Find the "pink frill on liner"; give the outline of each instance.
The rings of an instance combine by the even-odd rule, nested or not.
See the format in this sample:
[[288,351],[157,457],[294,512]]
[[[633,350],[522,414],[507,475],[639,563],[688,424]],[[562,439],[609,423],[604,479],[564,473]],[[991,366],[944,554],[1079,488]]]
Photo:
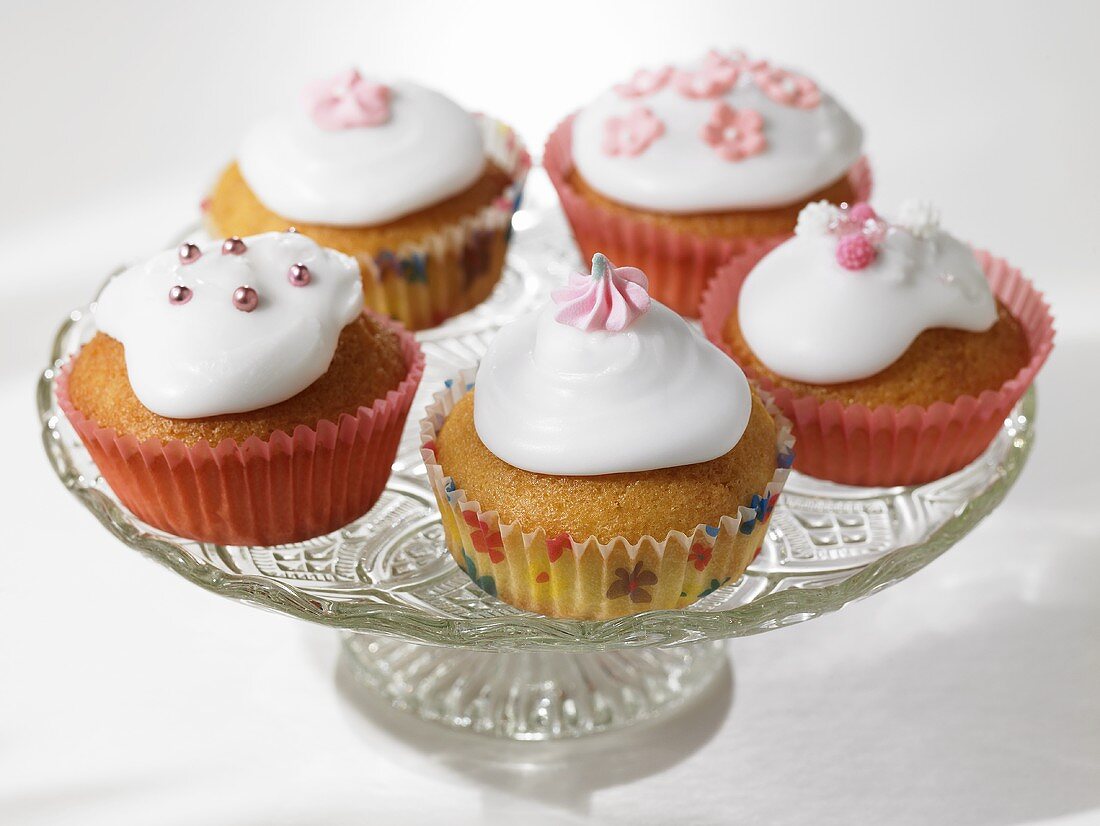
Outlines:
[[621,332],[649,309],[648,280],[640,269],[633,267],[616,267],[601,253],[594,255],[591,274],[576,272],[571,274],[568,286],[554,291],[551,298],[560,308],[554,317],[556,321],[587,332],[594,331]]
[[407,416],[424,370],[424,357],[414,337],[394,322],[372,315],[397,333],[409,373],[396,388],[354,414],[342,414],[337,421],[321,420],[315,427],[297,426],[291,435],[278,430],[266,439],[251,437],[240,444],[227,438],[214,447],[203,441],[191,447],[180,441],[162,442],[154,437],[143,441],[100,426],[76,410],[67,393],[72,361],[65,365],[56,382],[57,401],[92,456],[102,476],[125,507],[147,524],[178,536],[225,545],[276,545],[305,540],[337,530],[367,512],[378,500],[389,476]]
[[[1054,335],[1053,319],[1041,293],[1014,267],[984,251],[974,251],[993,292],[1025,329],[1031,357],[1018,373],[999,388],[982,392],[978,397],[962,396],[952,403],[938,402],[926,408],[912,404],[905,407],[849,405],[798,395],[741,365],[750,379],[773,396],[780,409],[793,423],[798,449],[794,465],[799,472],[845,484],[865,486],[919,485],[945,476],[970,464],[987,448],[1052,351]],[[721,269],[704,296],[701,312],[702,326],[707,338],[732,357],[724,332],[727,320],[737,311],[739,293],[747,273],[769,250],[749,254]]]
[[[611,211],[584,198],[568,181],[572,168],[572,126],[574,115],[569,115],[552,133],[544,149],[543,163],[558,194],[582,256],[589,258],[597,252],[603,252],[612,260],[626,262],[643,270],[648,275],[650,296],[687,317],[697,317],[704,289],[719,267],[734,258],[756,250],[771,249],[776,243],[789,237],[794,231],[777,236],[716,238],[678,232],[638,217]],[[871,170],[866,159],[862,157],[847,173],[857,201],[869,200],[872,188]]]
[[323,129],[335,131],[351,128],[375,126],[388,122],[390,115],[389,101],[390,91],[388,86],[371,82],[362,77],[357,69],[352,68],[330,78],[313,82],[304,90],[305,102],[312,120]]

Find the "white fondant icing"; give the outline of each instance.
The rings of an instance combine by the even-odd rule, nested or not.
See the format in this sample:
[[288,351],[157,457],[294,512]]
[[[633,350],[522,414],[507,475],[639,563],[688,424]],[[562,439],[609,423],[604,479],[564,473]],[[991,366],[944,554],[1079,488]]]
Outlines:
[[[124,344],[127,369],[134,392],[145,407],[162,416],[187,419],[250,411],[286,400],[302,391],[329,369],[341,330],[362,312],[363,298],[359,267],[353,258],[323,247],[298,233],[268,233],[243,239],[248,250],[241,255],[221,254],[221,240],[199,244],[203,256],[193,263],[180,264],[176,250],[164,252],[113,277],[99,296],[94,310],[97,328]],[[240,286],[250,286],[258,292],[258,307],[249,313],[234,308],[233,293]],[[288,282],[288,270],[294,263],[306,264],[312,276],[307,286],[295,286]],[[168,295],[174,285],[185,285],[193,292],[187,304],[171,304]]]
[[[573,124],[573,159],[579,173],[593,188],[616,201],[639,208],[672,213],[686,213],[775,207],[791,204],[810,195],[839,178],[860,158],[863,132],[847,112],[828,94],[822,93],[820,105],[810,108],[783,105],[760,90],[748,69],[743,69],[731,91],[715,97],[696,99],[685,97],[671,81],[657,92],[640,97],[626,97],[612,88],[578,113]],[[766,147],[759,153],[738,161],[725,160],[700,135],[720,100],[736,109],[753,109],[763,117]],[[623,117],[640,105],[649,109],[664,123],[664,133],[639,154],[610,156],[603,150],[605,122],[611,117]]]
[[818,384],[846,382],[871,377],[899,359],[922,331],[940,326],[978,332],[990,329],[997,317],[996,303],[979,264],[969,246],[938,229],[928,229],[925,237],[898,226],[889,226],[877,247],[876,259],[863,269],[853,271],[841,267],[836,260],[837,236],[806,233],[791,238],[763,258],[746,278],[738,298],[738,316],[743,337],[756,356],[773,372],[794,380]]
[[245,136],[237,160],[243,177],[264,206],[288,220],[343,226],[378,225],[442,201],[469,187],[481,175],[486,161],[481,129],[474,117],[444,95],[409,82],[391,83],[390,118],[379,125],[325,130],[314,122],[303,104],[258,124]]
[[644,471],[708,461],[729,452],[745,431],[751,409],[751,393],[742,370],[675,313],[654,300],[647,311],[621,332],[584,331],[554,320],[558,307],[552,303],[501,328],[482,361],[476,377],[475,428],[488,449],[509,464],[536,473],[585,476]]

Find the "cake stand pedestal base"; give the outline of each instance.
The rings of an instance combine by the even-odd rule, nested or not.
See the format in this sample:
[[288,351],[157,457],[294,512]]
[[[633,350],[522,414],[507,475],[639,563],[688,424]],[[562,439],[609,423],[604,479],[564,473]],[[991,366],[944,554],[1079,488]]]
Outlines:
[[685,704],[719,677],[727,663],[724,642],[714,641],[664,648],[625,649],[587,653],[555,652],[494,653],[414,644],[386,637],[352,633],[344,636],[345,655],[356,679],[381,694],[395,707],[430,721],[479,734],[517,740],[547,740],[573,738],[617,729],[657,718]]

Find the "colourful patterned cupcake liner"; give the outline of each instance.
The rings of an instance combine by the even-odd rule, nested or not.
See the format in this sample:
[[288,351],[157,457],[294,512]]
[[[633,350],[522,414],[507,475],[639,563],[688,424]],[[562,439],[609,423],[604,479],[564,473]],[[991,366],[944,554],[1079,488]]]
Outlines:
[[478,502],[469,500],[436,461],[435,436],[458,401],[472,389],[476,370],[470,367],[436,393],[421,423],[421,453],[440,509],[447,545],[458,566],[482,589],[519,608],[551,616],[579,619],[606,619],[650,610],[680,608],[739,578],[760,549],[771,513],[788,475],[793,457],[791,427],[768,396],[760,394],[767,410],[777,420],[777,469],[768,485],[735,513],[722,517],[718,525],[698,525],[688,534],[672,530],[662,541],[648,535],[633,543],[621,536],[603,544],[593,537],[578,540],[564,533],[549,537],[542,528],[526,533],[516,525],[502,522],[495,511],[483,511]]
[[313,427],[299,425],[291,435],[279,430],[264,440],[254,436],[241,443],[226,439],[214,447],[203,441],[191,447],[180,441],[140,440],[92,422],[75,408],[67,393],[72,360],[63,367],[56,384],[58,403],[93,458],[100,473],[125,507],[147,524],[181,537],[226,545],[276,545],[305,540],[337,530],[367,512],[380,497],[391,470],[405,422],[424,369],[424,357],[414,337],[393,322],[380,319],[398,334],[409,374],[384,397],[334,421],[322,420]]
[[511,176],[511,183],[493,203],[454,225],[396,250],[383,252],[372,258],[363,256],[359,258],[364,274],[364,289],[368,306],[402,321],[411,331],[431,327],[484,301],[499,282],[511,233],[511,219],[521,200],[524,182],[531,165],[530,156],[514,131],[508,125],[479,114],[487,156]]
[[[965,394],[952,403],[938,402],[926,408],[912,404],[906,407],[846,405],[834,400],[823,402],[812,396],[800,396],[741,365],[757,387],[771,394],[786,417],[792,421],[799,448],[796,470],[812,476],[845,484],[863,486],[915,485],[938,479],[966,466],[987,448],[1051,352],[1054,336],[1053,317],[1041,293],[1013,266],[985,251],[974,251],[994,293],[1024,328],[1031,354],[1028,363],[1000,387],[982,392],[977,398]],[[725,323],[737,309],[739,292],[746,276],[768,250],[744,256],[721,269],[702,300],[701,315],[703,329],[708,339],[733,358],[724,336]]]
[[432,327],[483,302],[499,282],[511,233],[511,219],[520,204],[524,182],[531,165],[530,156],[516,133],[504,123],[479,114],[477,120],[482,130],[487,157],[510,175],[512,181],[491,204],[453,224],[394,250],[385,250],[373,256],[356,255],[362,271],[366,307],[391,317],[413,331]]
[[[794,233],[750,238],[711,238],[675,231],[626,215],[610,212],[584,198],[567,180],[572,169],[572,125],[575,115],[570,115],[553,131],[544,149],[543,163],[557,192],[583,257],[590,258],[596,252],[604,252],[614,263],[639,267],[648,274],[651,296],[685,316],[696,317],[705,287],[720,266],[743,255],[770,248]],[[873,185],[871,170],[867,158],[860,158],[849,172],[849,178],[858,200],[869,200]]]

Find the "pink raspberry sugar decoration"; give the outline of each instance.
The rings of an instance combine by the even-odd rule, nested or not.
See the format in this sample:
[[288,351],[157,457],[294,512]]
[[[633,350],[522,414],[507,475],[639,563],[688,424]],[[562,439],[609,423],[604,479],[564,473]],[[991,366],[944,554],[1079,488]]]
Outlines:
[[835,255],[838,264],[848,270],[855,271],[864,269],[874,262],[877,255],[876,248],[868,238],[861,234],[849,234],[841,237],[838,242]]
[[851,221],[862,224],[868,221],[877,219],[877,214],[868,202],[859,202],[852,205],[848,211],[848,217]]

